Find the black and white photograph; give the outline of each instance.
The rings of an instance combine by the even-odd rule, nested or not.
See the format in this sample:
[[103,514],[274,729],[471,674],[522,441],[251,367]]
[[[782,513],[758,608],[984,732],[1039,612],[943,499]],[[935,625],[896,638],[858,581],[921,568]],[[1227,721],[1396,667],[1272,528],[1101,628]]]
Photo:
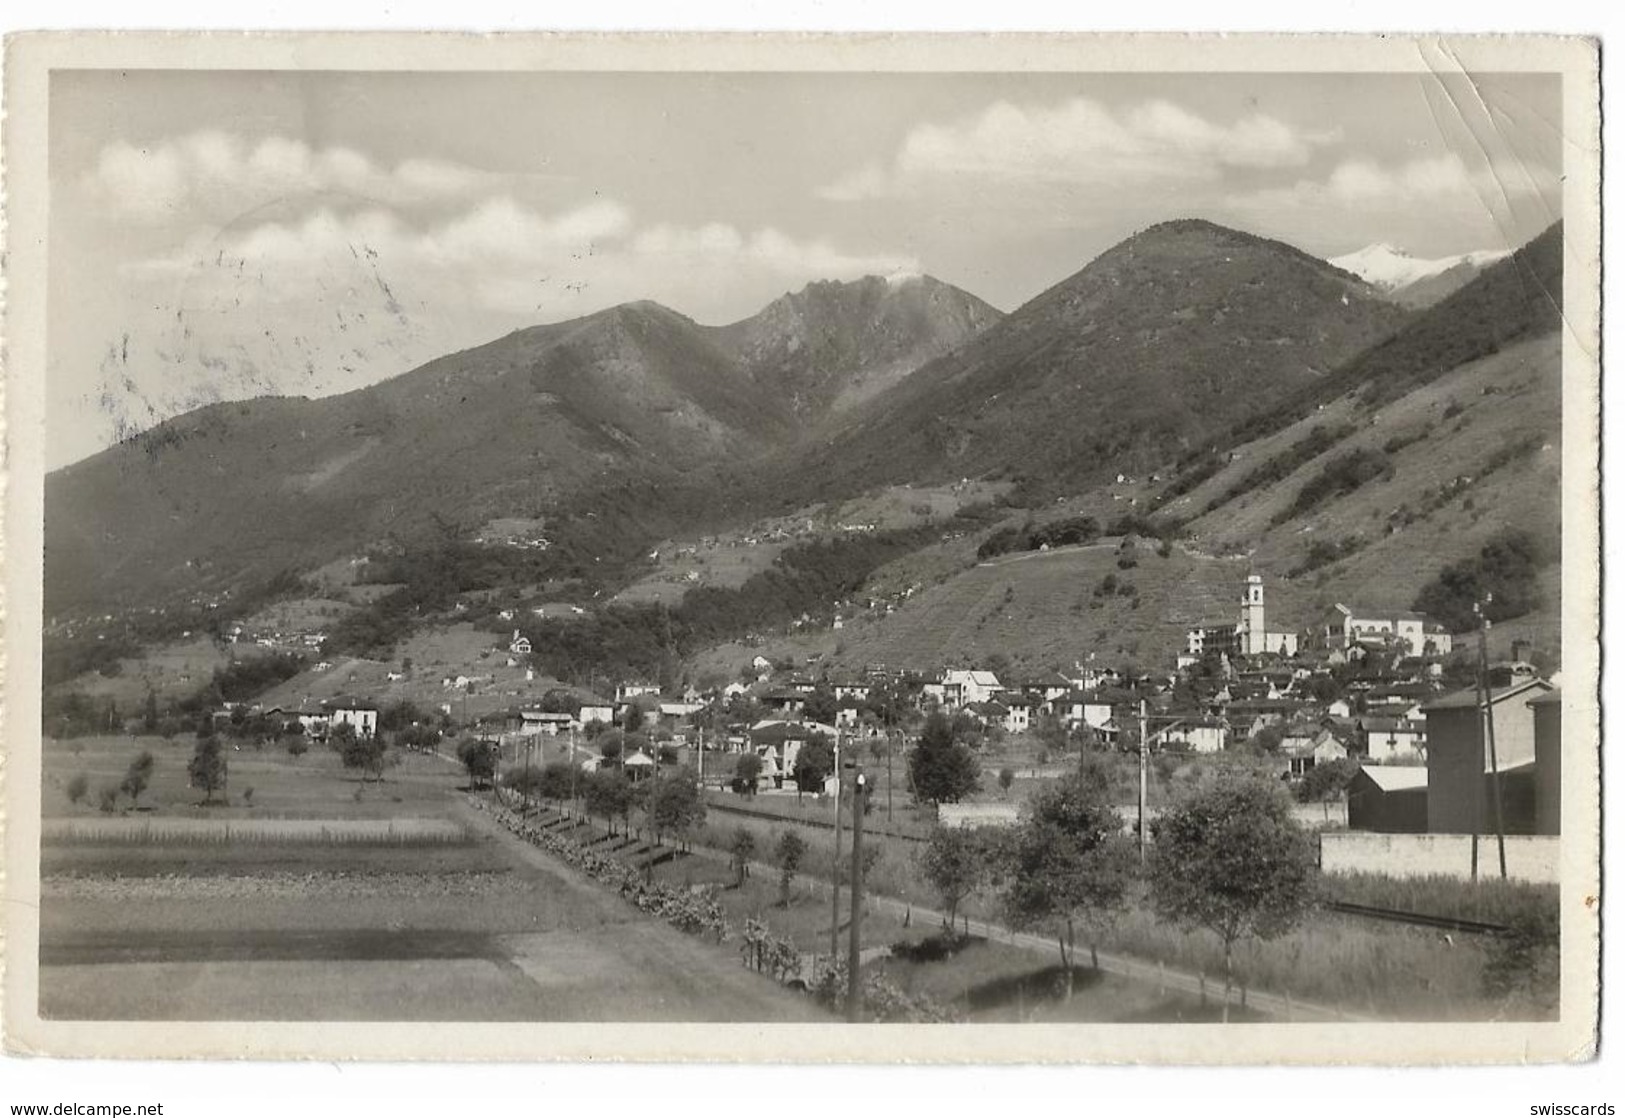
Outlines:
[[377,57],[352,40],[306,57],[239,41],[196,62],[167,42],[137,66],[109,41],[78,62],[14,51],[8,95],[38,94],[8,137],[12,242],[40,266],[11,280],[13,329],[38,327],[9,363],[10,463],[36,472],[8,496],[9,605],[7,715],[10,864],[38,901],[8,915],[8,1029],[51,1054],[256,1054],[369,1054],[368,1023],[422,1055],[461,1026],[502,1025],[502,1053],[722,1054],[741,1035],[773,1058],[1001,1058],[979,1036],[1053,1059],[1314,1060],[1356,1035],[1375,1062],[1581,1058],[1598,1017],[1597,46],[1577,39],[1150,42],[1129,56],[1063,37],[1018,53],[991,43],[626,39],[447,50],[420,39]]

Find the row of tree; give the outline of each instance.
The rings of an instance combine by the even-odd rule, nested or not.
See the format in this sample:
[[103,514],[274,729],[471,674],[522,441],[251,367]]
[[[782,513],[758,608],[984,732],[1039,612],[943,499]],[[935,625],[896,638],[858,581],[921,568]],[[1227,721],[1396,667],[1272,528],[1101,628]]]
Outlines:
[[1017,930],[1042,931],[1055,935],[1070,992],[1077,935],[1083,930],[1096,968],[1100,937],[1132,902],[1144,896],[1158,916],[1182,927],[1212,931],[1223,947],[1226,996],[1232,987],[1234,945],[1248,938],[1271,939],[1293,928],[1315,899],[1316,859],[1311,836],[1293,819],[1290,802],[1277,783],[1241,771],[1222,772],[1154,822],[1148,859],[1143,864],[1104,783],[1082,769],[1034,793],[1015,827],[983,829],[938,828],[920,854],[920,870],[941,899],[950,930],[964,900],[983,890],[995,890],[1004,920]]
[[687,766],[658,770],[645,779],[633,781],[623,769],[604,768],[584,773],[564,760],[510,772],[504,775],[503,784],[521,796],[528,806],[541,800],[562,807],[578,803],[589,817],[603,820],[611,835],[617,834],[617,825],[630,835],[636,819],[638,833],[647,832],[657,845],[672,837],[686,846],[693,831],[705,821],[706,809],[696,773]]

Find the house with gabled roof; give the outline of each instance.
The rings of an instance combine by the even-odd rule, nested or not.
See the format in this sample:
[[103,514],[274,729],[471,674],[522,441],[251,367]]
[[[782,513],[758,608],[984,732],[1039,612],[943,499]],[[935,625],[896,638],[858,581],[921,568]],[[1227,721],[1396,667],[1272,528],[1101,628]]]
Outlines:
[[987,702],[1003,688],[994,672],[972,669],[950,669],[944,673],[942,680],[943,704],[952,707],[962,707]]
[[1387,833],[1425,833],[1428,829],[1428,770],[1426,766],[1390,766],[1364,765],[1350,784],[1347,794],[1348,826],[1353,830]]
[[1360,736],[1360,744],[1365,756],[1372,761],[1387,763],[1425,756],[1427,745],[1427,723],[1403,718],[1393,718],[1367,715],[1356,720]]

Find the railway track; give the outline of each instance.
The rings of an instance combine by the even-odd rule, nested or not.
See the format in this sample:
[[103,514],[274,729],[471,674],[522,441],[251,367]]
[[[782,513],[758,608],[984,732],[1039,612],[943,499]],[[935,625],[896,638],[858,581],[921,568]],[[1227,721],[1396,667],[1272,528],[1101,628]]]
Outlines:
[[[834,831],[834,823],[827,821],[789,816],[741,805],[722,803],[707,799],[706,804],[707,809],[782,824],[800,825],[830,831]],[[890,829],[884,824],[866,820],[864,827],[865,834],[870,836],[881,835],[915,843],[922,843],[928,841],[926,837]],[[850,824],[846,824],[843,829],[850,831]]]
[[1511,930],[1504,925],[1451,917],[1444,917],[1345,902],[1324,902],[1323,907],[1330,912],[1427,928],[1478,935],[1502,935]]

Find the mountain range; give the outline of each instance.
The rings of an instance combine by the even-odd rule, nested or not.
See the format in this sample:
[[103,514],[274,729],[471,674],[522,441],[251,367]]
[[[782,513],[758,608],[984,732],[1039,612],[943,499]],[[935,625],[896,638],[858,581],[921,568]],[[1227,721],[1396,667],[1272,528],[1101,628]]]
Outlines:
[[[561,559],[544,574],[614,582],[614,571],[657,541],[885,487],[980,478],[1013,484],[1006,501],[1031,509],[1103,485],[1118,473],[1147,474],[1198,455],[1244,447],[1321,406],[1380,383],[1395,400],[1474,360],[1554,331],[1561,272],[1560,226],[1512,259],[1457,262],[1478,270],[1460,289],[1418,310],[1393,297],[1402,276],[1365,261],[1375,281],[1281,243],[1202,221],[1180,220],[1142,230],[1008,315],[928,275],[813,284],[730,326],[705,326],[655,303],[630,303],[570,321],[529,328],[432,361],[393,379],[327,398],[272,397],[212,404],[156,426],[46,477],[46,612],[127,609],[234,590],[438,532],[469,540],[494,519],[539,520]],[[1290,542],[1294,520],[1268,530]]]
[[776,484],[787,493],[814,484],[813,496],[863,489],[879,482],[925,481],[990,474],[1057,487],[1077,486],[1105,470],[1138,472],[1180,452],[1330,371],[1399,328],[1406,314],[1358,278],[1289,246],[1200,220],[1159,224],[1124,241],[947,355],[924,366],[789,465]]

